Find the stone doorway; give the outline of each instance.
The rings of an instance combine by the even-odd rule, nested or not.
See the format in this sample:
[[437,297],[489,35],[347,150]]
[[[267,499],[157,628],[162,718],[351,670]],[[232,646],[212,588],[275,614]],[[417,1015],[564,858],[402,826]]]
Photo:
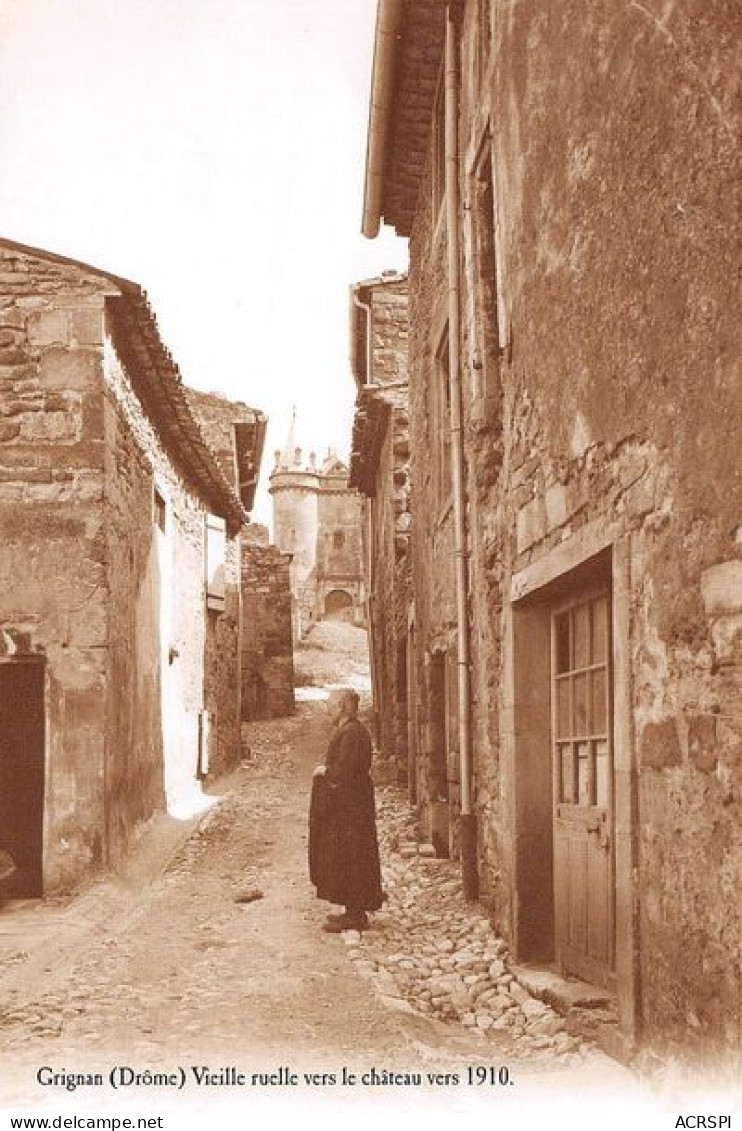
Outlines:
[[17,870],[2,884],[2,895],[20,898],[40,897],[43,893],[43,841],[45,762],[45,746],[44,661],[35,657],[0,658],[0,848],[11,855]]
[[[507,752],[510,805],[513,821],[511,911],[513,953],[522,963],[559,968],[601,984],[617,997],[620,1036],[629,1048],[636,1035],[639,1015],[638,920],[636,889],[636,770],[633,740],[630,647],[631,552],[628,540],[613,541],[609,532],[587,526],[582,537],[556,549],[513,576],[505,626],[507,642],[504,677],[503,747]],[[587,705],[584,726],[574,708],[583,691],[573,685],[584,678],[596,703]],[[575,634],[584,630],[594,635],[580,664]],[[564,856],[565,845],[573,833],[579,842]],[[570,852],[580,864],[576,882]],[[557,699],[563,682],[562,720]],[[568,748],[562,782],[562,754]]]

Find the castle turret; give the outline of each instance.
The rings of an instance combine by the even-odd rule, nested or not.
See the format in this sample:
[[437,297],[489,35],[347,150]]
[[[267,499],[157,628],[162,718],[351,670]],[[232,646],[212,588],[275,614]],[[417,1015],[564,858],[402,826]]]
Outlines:
[[361,558],[361,507],[359,494],[348,486],[348,469],[332,448],[319,466],[315,453],[311,451],[306,463],[298,437],[297,416],[294,408],[284,449],[275,452],[275,464],[268,483],[273,502],[273,540],[279,549],[292,555],[291,578],[294,603],[293,619],[295,640],[299,640],[313,621],[327,617],[348,619],[359,623],[363,622],[363,592]]
[[294,600],[294,637],[299,640],[312,618],[315,601],[314,577],[316,569],[318,534],[318,473],[314,464],[314,453],[311,452],[309,465],[304,465],[298,437],[297,415],[294,407],[284,450],[275,452],[275,464],[269,480],[269,489],[273,503],[273,541],[281,551],[292,554],[291,577]]

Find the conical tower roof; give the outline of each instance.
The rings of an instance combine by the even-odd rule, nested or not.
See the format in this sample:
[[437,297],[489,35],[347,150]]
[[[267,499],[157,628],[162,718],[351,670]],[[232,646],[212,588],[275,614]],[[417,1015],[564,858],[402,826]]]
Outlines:
[[286,466],[292,466],[295,461],[297,451],[299,449],[297,414],[296,405],[292,405],[291,419],[289,428],[283,450],[281,454],[281,463]]
[[283,449],[274,451],[275,463],[272,475],[283,472],[303,472],[315,474],[315,452],[310,452],[308,466],[303,459],[303,453],[300,443],[296,405],[292,406],[290,423]]
[[297,416],[296,405],[292,406],[290,425],[283,448],[275,450],[275,464],[274,471],[295,469],[301,467],[301,449],[299,445]]

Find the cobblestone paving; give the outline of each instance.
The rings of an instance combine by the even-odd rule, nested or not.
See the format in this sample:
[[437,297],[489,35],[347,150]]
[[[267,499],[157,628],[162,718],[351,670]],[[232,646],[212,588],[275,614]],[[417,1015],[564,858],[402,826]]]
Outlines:
[[355,931],[343,932],[349,955],[360,973],[368,978],[391,1007],[406,1009],[447,1023],[452,1034],[468,1033],[488,1039],[480,1045],[524,1059],[548,1057],[552,1064],[557,1057],[573,1063],[592,1051],[590,1044],[567,1032],[564,1018],[528,992],[510,972],[505,943],[496,937],[481,906],[464,903],[458,864],[436,857],[431,847],[418,846],[414,838],[414,821],[399,790],[379,790],[377,802],[385,888],[388,897],[383,910],[373,917],[371,928],[362,935]]

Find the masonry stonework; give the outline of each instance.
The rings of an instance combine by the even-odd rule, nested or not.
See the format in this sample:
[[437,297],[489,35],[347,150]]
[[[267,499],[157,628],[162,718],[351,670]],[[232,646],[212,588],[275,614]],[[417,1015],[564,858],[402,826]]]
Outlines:
[[[236,708],[220,710],[216,701],[223,663],[238,672],[237,609],[229,607],[229,590],[239,598],[238,532],[245,515],[238,497],[217,467],[187,407],[177,370],[159,339],[151,313],[137,285],[56,256],[4,242],[0,246],[0,524],[2,528],[0,620],[0,681],[33,662],[41,673],[37,703],[25,699],[5,720],[5,732],[19,736],[30,718],[41,720],[37,748],[28,748],[42,770],[32,779],[27,765],[0,748],[4,805],[26,812],[25,829],[4,819],[2,837],[16,837],[5,849],[31,861],[18,871],[29,895],[69,887],[91,869],[120,860],[134,830],[165,804],[171,812],[190,811],[212,750],[216,767],[223,768],[239,756],[238,680],[233,680]],[[209,521],[219,525],[221,557],[219,588],[230,630],[219,629],[206,608],[209,592]]]
[[[224,558],[224,603],[222,609],[210,611],[206,623],[204,707],[213,731],[213,739],[209,753],[208,772],[216,775],[234,766],[241,749],[242,724],[246,715],[246,705],[241,701],[245,686],[244,665],[246,643],[254,633],[254,618],[246,612],[251,574],[245,571],[245,543],[249,538],[250,526],[244,526],[238,538],[227,540]],[[210,449],[214,454],[225,477],[233,486],[247,512],[252,509],[265,431],[266,422],[261,413],[240,402],[232,401],[219,394],[187,390],[188,403]]]
[[416,793],[414,750],[417,746],[417,714],[407,692],[409,642],[414,623],[410,581],[410,454],[407,372],[408,319],[406,278],[391,274],[355,285],[351,290],[351,353],[357,392],[349,483],[363,495],[362,522],[374,706],[377,745],[381,756],[396,768],[399,777],[408,781],[414,800]]
[[3,252],[0,261],[0,593],[1,658],[7,662],[20,655],[34,656],[43,669],[43,697],[52,748],[43,786],[49,832],[46,872],[50,886],[61,886],[72,875],[101,862],[105,848],[102,829],[105,800],[102,741],[107,680],[104,649],[107,633],[105,530],[101,511],[105,478],[102,436],[104,401],[100,348],[105,287],[78,272],[70,284],[53,265],[33,264],[23,255]]
[[[516,955],[549,962],[558,947],[561,912],[559,814],[552,811],[560,733],[553,733],[560,670],[559,627],[597,593],[606,595],[611,621],[610,830],[588,833],[586,850],[612,862],[608,984],[616,990],[621,1032],[627,1041],[710,1060],[738,1049],[740,1020],[739,887],[742,874],[740,743],[740,517],[740,352],[735,291],[739,262],[734,184],[739,184],[738,56],[741,27],[736,5],[679,3],[660,14],[651,6],[585,5],[562,0],[547,14],[538,3],[480,5],[469,0],[453,30],[459,76],[460,310],[475,802],[482,888]],[[447,316],[446,208],[435,193],[435,100],[405,98],[402,84],[397,100],[382,216],[410,239],[410,400],[417,677],[425,713],[433,721],[436,652],[451,652],[456,631],[450,519],[440,487],[432,385]],[[394,146],[426,104],[429,155],[410,182]],[[439,75],[444,44],[438,9],[410,0],[406,6],[428,29],[424,90]],[[412,75],[412,46],[402,32],[396,66]],[[456,788],[449,759],[449,806],[454,831]]]
[[269,544],[266,528],[252,524],[243,531],[241,566],[243,602],[242,669],[242,722],[246,724],[256,719],[282,717],[294,712],[294,684],[291,586],[290,581],[290,557]]
[[273,537],[278,550],[291,556],[291,583],[293,598],[294,640],[299,641],[316,621],[326,618],[340,618],[362,624],[365,615],[362,576],[360,522],[361,502],[357,493],[348,487],[348,469],[331,449],[319,466],[313,451],[306,462],[296,439],[295,413],[284,449],[275,452],[275,463],[269,480],[273,504]]

